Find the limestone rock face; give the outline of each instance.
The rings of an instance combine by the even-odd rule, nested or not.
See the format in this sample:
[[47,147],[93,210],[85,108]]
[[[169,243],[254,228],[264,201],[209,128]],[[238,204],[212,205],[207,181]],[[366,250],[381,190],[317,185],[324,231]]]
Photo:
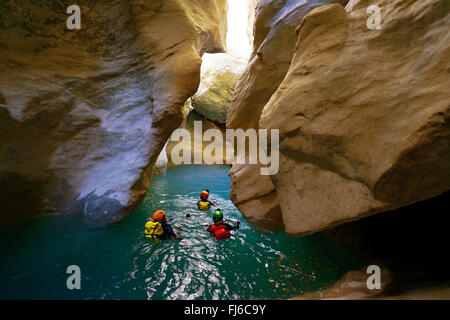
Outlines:
[[[227,119],[227,128],[236,129],[241,128],[245,130],[252,128],[258,129],[262,110],[283,79],[289,68],[297,39],[295,31],[305,15],[315,7],[330,3],[326,1],[266,1],[257,1],[254,16],[253,51],[246,69],[237,84]],[[281,213],[276,190],[270,178],[259,174],[260,169],[258,165],[234,165],[230,175],[232,183],[231,198],[246,218],[255,223],[259,222],[263,225],[274,225],[276,229],[282,224]],[[255,179],[254,183],[248,183],[247,179]]]
[[[286,72],[267,103],[252,106],[239,102],[233,105],[236,114],[252,108],[261,111],[258,116],[250,116],[249,121],[257,127],[280,129],[280,171],[271,178],[278,197],[286,232],[291,235],[299,236],[326,229],[379,212],[393,209],[439,195],[450,188],[450,135],[449,114],[450,98],[448,87],[450,80],[450,37],[448,32],[450,25],[448,2],[436,0],[421,1],[381,0],[370,2],[382,8],[381,29],[369,30],[366,23],[369,17],[367,1],[353,0],[347,5],[346,10],[338,3],[315,8],[299,23],[294,54]],[[253,84],[259,76],[257,71],[248,70],[248,77]],[[229,116],[229,125],[240,126],[236,117]]]
[[83,215],[86,220],[101,224],[121,221],[143,200],[149,187],[152,167],[170,134],[182,122],[182,107],[186,100],[196,92],[199,82],[201,55],[205,52],[223,52],[225,48],[227,2],[223,0],[86,1],[81,6],[81,30],[68,30],[66,25],[68,1],[30,1],[2,1],[0,11],[0,201],[2,205],[0,221],[4,222],[47,214],[75,213]]
[[[225,126],[222,124],[218,124],[205,118],[194,111],[191,111],[187,116],[182,123],[179,128],[185,130],[189,133],[189,137],[183,137],[177,140],[171,138],[167,143],[167,147],[165,149],[165,157],[167,157],[167,166],[170,167],[180,165],[193,164],[212,165],[216,164],[220,165],[225,164],[231,164],[233,160],[233,151],[231,147],[227,142],[225,138]],[[214,142],[222,146],[223,153],[215,155],[215,152],[211,150],[211,141],[201,140],[200,136],[205,136],[205,134],[209,129],[213,129],[219,134],[213,138]],[[180,164],[173,158],[173,155],[181,158],[185,155],[189,160]],[[197,134],[200,138],[198,142],[194,141]],[[195,163],[195,159],[201,159],[200,163]]]

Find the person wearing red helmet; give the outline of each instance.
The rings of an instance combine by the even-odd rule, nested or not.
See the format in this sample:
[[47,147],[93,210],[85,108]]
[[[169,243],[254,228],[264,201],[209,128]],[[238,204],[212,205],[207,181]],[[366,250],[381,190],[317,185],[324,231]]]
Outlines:
[[200,210],[204,211],[209,210],[211,206],[215,206],[216,204],[215,200],[211,201],[208,200],[210,192],[207,188],[206,190],[201,192],[200,195],[200,201],[197,202],[197,205]]
[[145,236],[156,241],[159,241],[167,239],[174,238],[178,240],[182,240],[173,230],[171,226],[167,223],[167,219],[165,211],[161,210],[156,210],[151,219],[147,219],[145,226]]

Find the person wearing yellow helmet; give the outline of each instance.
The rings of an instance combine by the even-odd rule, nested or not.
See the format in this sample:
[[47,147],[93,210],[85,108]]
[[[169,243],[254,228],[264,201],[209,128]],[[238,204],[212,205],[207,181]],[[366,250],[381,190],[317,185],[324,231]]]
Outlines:
[[167,219],[165,211],[161,210],[156,210],[151,219],[147,219],[145,226],[145,236],[156,241],[159,241],[172,238],[179,240],[181,239],[173,230],[171,226],[167,223]]
[[210,201],[208,200],[209,196],[210,193],[208,189],[206,189],[200,193],[200,201],[197,202],[197,205],[200,210],[205,211],[209,210],[211,206],[215,206],[216,204],[216,202],[214,200]]

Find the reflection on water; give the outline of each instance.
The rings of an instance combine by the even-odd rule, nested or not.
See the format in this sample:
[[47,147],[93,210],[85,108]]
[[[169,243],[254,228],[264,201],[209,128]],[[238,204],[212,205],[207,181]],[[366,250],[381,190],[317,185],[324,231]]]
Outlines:
[[[242,217],[229,198],[230,181],[228,175],[229,167],[191,167],[169,168],[167,175],[154,177],[146,200],[123,224],[103,229],[90,229],[82,223],[78,217],[57,217],[42,219],[1,230],[1,240],[2,260],[0,268],[0,298],[83,299],[263,299],[286,298],[304,292],[318,290],[338,280],[346,271],[359,267],[353,257],[335,247],[321,234],[298,239],[289,238],[283,232],[259,234]],[[240,229],[235,231],[229,240],[215,241],[204,229],[211,221],[212,212],[202,212],[196,209],[199,192],[206,187],[210,189],[212,199],[216,200],[227,218],[241,221]],[[143,236],[143,226],[146,220],[156,209],[164,209],[168,214],[169,221],[182,236],[182,241],[169,240],[155,244]],[[66,267],[73,264],[80,265],[82,276],[82,289],[69,291],[66,287]],[[184,218],[188,212],[192,217],[188,219]]]

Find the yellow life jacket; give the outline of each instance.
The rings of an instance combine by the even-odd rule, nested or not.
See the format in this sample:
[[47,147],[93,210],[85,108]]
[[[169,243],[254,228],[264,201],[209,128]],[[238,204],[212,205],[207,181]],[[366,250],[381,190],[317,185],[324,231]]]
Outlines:
[[158,236],[162,236],[164,231],[160,222],[156,222],[150,220],[146,222],[145,227],[145,236],[146,238],[150,238],[156,241],[160,241],[159,240]]
[[199,201],[198,204],[199,209],[203,211],[205,211],[209,209],[211,204],[210,203],[209,201]]

